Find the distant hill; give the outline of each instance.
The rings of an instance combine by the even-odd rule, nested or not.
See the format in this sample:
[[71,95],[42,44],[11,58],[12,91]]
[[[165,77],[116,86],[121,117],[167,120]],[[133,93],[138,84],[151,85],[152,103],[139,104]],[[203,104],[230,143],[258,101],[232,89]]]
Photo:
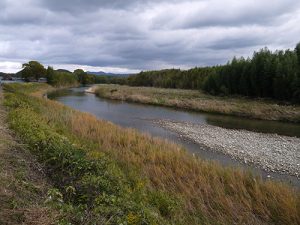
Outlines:
[[58,69],[55,71],[59,72],[72,73],[71,71],[64,69]]
[[110,76],[123,77],[127,77],[132,74],[121,74],[111,73],[107,73],[102,71],[94,72],[87,71],[88,74],[91,74],[101,76]]

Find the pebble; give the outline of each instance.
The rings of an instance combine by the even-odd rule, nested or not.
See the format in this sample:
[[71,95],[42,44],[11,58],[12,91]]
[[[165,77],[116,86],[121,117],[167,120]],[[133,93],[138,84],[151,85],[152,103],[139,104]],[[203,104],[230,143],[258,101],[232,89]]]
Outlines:
[[270,172],[275,172],[295,176],[300,179],[300,138],[283,136],[275,134],[268,134],[242,130],[228,129],[210,125],[196,124],[191,123],[166,120],[155,120],[154,122],[164,128],[178,133],[181,137],[194,142],[202,146],[205,146],[209,150],[220,152],[229,156],[234,159],[241,161],[247,164],[252,164]]

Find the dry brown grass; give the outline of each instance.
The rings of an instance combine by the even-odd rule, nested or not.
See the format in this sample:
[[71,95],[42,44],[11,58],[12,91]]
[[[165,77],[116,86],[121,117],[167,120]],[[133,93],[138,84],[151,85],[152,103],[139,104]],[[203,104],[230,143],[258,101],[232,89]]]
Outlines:
[[130,170],[130,168],[137,168],[141,171],[141,175],[150,179],[152,187],[181,195],[185,202],[187,213],[196,214],[200,212],[211,218],[224,222],[233,220],[239,224],[259,224],[265,222],[270,222],[270,217],[275,214],[282,214],[284,219],[281,224],[298,220],[299,205],[299,196],[294,198],[295,194],[292,190],[281,184],[263,181],[253,177],[238,170],[230,169],[226,169],[216,164],[210,162],[206,162],[193,157],[176,145],[157,139],[152,138],[146,135],[142,135],[133,130],[127,129],[125,130],[109,123],[97,120],[97,118],[87,114],[75,114],[71,116],[70,126],[75,135],[84,139],[90,139],[97,143],[102,150],[112,155],[117,160],[123,164]]
[[300,106],[288,106],[278,105],[276,102],[268,100],[253,100],[245,98],[219,97],[208,95],[202,92],[193,90],[167,89],[146,87],[134,87],[115,85],[98,85],[93,88],[94,91],[98,96],[111,99],[128,101],[149,104],[159,105],[206,112],[221,113],[221,114],[232,115],[256,119],[300,122]]
[[60,127],[61,131],[72,135],[78,144],[89,144],[94,151],[89,152],[94,157],[98,157],[96,152],[105,152],[118,162],[128,174],[134,172],[145,178],[145,184],[151,189],[162,190],[180,197],[184,203],[180,216],[186,217],[190,224],[197,224],[201,219],[205,223],[218,224],[300,224],[300,200],[299,191],[280,183],[268,181],[266,182],[246,172],[231,168],[225,168],[215,163],[204,161],[191,155],[179,146],[160,139],[154,138],[131,129],[125,129],[106,121],[99,120],[94,116],[87,113],[78,112],[53,101],[43,99],[39,101],[43,106],[42,114],[46,120],[52,122]]

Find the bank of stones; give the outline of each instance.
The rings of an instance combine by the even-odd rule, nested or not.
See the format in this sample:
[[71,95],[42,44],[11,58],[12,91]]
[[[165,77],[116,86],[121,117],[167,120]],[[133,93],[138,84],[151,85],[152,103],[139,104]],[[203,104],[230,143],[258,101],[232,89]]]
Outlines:
[[277,172],[292,175],[298,177],[300,180],[300,138],[283,136],[275,134],[269,134],[259,133],[243,130],[239,130],[227,129],[210,125],[195,124],[184,122],[177,122],[166,120],[158,120],[154,122],[160,125],[160,126],[175,132],[181,136],[205,147],[210,150],[223,153],[230,156],[232,158],[243,162],[247,164],[251,164],[259,167],[267,171]]

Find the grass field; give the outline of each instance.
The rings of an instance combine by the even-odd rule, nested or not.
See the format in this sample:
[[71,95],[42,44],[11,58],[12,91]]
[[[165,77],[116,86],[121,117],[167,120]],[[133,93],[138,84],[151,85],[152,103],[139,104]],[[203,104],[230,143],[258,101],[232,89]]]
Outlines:
[[220,97],[204,94],[203,92],[195,90],[168,89],[145,87],[134,87],[115,85],[100,85],[93,87],[93,91],[98,96],[111,99],[157,105],[165,106],[198,111],[217,113],[237,116],[256,119],[269,120],[296,122],[300,122],[300,106],[280,105],[276,101],[243,98],[239,97]]
[[191,155],[179,146],[160,139],[151,137],[131,129],[125,129],[106,121],[100,120],[90,114],[77,111],[56,102],[43,98],[42,94],[51,89],[48,85],[28,84],[12,84],[6,86],[5,104],[9,109],[9,123],[11,127],[30,148],[32,152],[44,166],[47,173],[57,190],[52,192],[52,201],[65,216],[65,221],[80,224],[230,224],[300,224],[300,196],[299,191],[283,184],[270,181],[265,181],[248,173],[236,169],[223,167],[215,163],[204,161]]

